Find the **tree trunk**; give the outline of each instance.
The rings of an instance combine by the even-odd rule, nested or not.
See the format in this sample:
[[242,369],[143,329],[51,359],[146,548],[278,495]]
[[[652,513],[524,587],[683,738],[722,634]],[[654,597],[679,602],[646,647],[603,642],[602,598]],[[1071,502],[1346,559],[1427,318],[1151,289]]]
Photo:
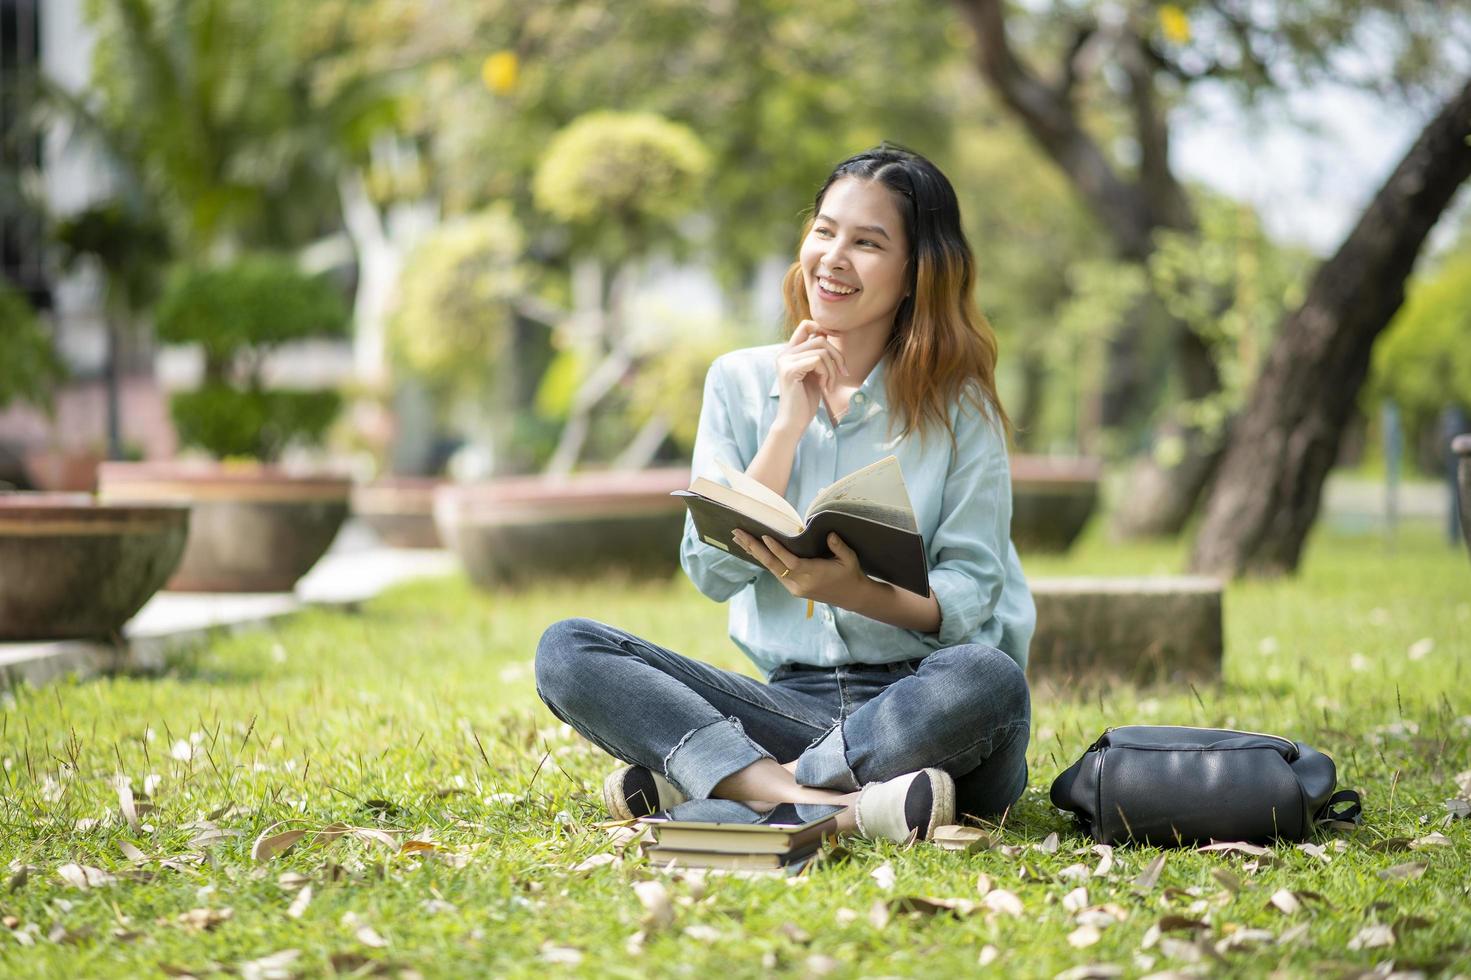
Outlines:
[[1236,426],[1194,547],[1193,569],[1227,575],[1291,573],[1298,567],[1302,546],[1317,514],[1322,488],[1368,368],[1373,342],[1402,303],[1405,285],[1425,238],[1471,170],[1471,83],[1470,79],[1426,127],[1335,254],[1317,270],[1304,304],[1288,317]]
[[[1110,237],[1116,254],[1121,260],[1143,264],[1154,250],[1153,233],[1161,227],[1189,229],[1195,225],[1187,195],[1169,166],[1169,125],[1159,103],[1143,39],[1131,35],[1120,42],[1121,66],[1128,80],[1128,109],[1141,153],[1137,179],[1126,182],[1114,169],[1100,147],[1083,126],[1071,97],[1077,58],[1095,29],[1086,26],[1064,58],[1057,83],[1048,84],[1020,59],[1009,44],[1003,0],[955,0],[976,35],[978,69],[994,91],[1066,177]],[[1217,393],[1220,384],[1208,352],[1188,326],[1171,317],[1158,318],[1157,304],[1147,301],[1128,314],[1108,343],[1104,388],[1099,405],[1099,423],[1111,429],[1137,422],[1147,413],[1158,370],[1146,362],[1149,328],[1170,330],[1175,346],[1174,366],[1191,400]],[[1130,502],[1115,529],[1126,536],[1179,533],[1216,470],[1224,442],[1220,433],[1207,433],[1170,416],[1155,438],[1177,438],[1183,445],[1180,465],[1164,467],[1151,457],[1141,460],[1126,496]]]

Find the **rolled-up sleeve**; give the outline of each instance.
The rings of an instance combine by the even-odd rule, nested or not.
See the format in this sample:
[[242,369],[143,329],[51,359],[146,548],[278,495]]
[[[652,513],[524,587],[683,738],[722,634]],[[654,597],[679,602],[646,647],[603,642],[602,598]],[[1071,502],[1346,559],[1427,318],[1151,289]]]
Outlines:
[[[721,359],[717,359],[707,373],[699,422],[692,458],[692,474],[718,480],[717,459],[743,471],[748,463],[741,454],[733,426],[722,375]],[[687,513],[680,553],[681,566],[694,584],[703,594],[717,601],[728,600],[755,579],[760,570],[748,562],[700,539],[691,517]]]
[[937,634],[921,634],[922,640],[938,649],[966,642],[994,615],[1006,582],[1011,513],[1010,474],[1004,439],[998,424],[967,403],[955,418],[956,450],[944,483],[941,517],[929,545],[931,587],[941,609],[941,625]]

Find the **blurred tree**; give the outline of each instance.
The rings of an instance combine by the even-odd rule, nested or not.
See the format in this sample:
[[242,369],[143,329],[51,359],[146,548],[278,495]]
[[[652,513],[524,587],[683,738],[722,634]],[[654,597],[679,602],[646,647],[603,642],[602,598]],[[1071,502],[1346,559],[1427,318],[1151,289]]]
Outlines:
[[[709,166],[708,152],[690,129],[650,113],[595,112],[577,119],[552,139],[534,177],[533,188],[537,205],[566,224],[573,234],[574,250],[597,263],[586,271],[595,284],[594,295],[578,302],[577,319],[564,333],[569,355],[589,367],[572,398],[562,435],[547,467],[550,473],[568,473],[574,468],[588,434],[593,410],[630,372],[639,353],[623,322],[625,283],[631,263],[661,243],[678,240],[677,222],[696,206]],[[632,440],[638,445],[662,443],[662,434],[643,433]],[[662,416],[654,415],[648,424],[667,426]],[[678,332],[670,342],[681,342]]]
[[1407,300],[1373,348],[1370,381],[1364,393],[1368,399],[1392,398],[1404,412],[1407,431],[1421,431],[1434,426],[1437,414],[1449,405],[1457,405],[1471,414],[1471,250],[1464,244],[1427,273],[1416,277],[1410,283]]
[[16,401],[32,404],[49,411],[52,403],[52,389],[64,376],[65,372],[49,334],[40,323],[25,298],[4,279],[0,279],[0,349],[6,353],[0,360],[0,411]]
[[[1198,225],[1190,199],[1171,166],[1169,110],[1200,82],[1226,88],[1247,103],[1262,102],[1273,93],[1328,79],[1395,90],[1423,103],[1444,94],[1447,62],[1454,62],[1456,46],[1445,42],[1448,31],[1468,29],[1464,19],[1450,24],[1438,0],[1309,0],[1288,4],[1255,4],[1232,0],[1132,1],[1064,0],[1015,7],[1000,0],[954,0],[974,31],[977,66],[1001,101],[1065,175],[1109,235],[1120,260],[1142,264],[1154,250],[1156,230],[1194,230]],[[1130,315],[1111,338],[1102,415],[1108,425],[1146,417],[1159,390],[1147,354],[1151,329],[1169,330],[1180,391],[1188,401],[1212,398],[1221,384],[1206,343],[1179,320],[1147,304]],[[1166,534],[1182,527],[1221,458],[1222,432],[1210,433],[1177,417],[1173,420],[1184,449],[1139,514],[1148,520],[1125,531]],[[1041,60],[1058,65],[1049,77],[1034,66]],[[1388,56],[1391,71],[1374,70]]]
[[1227,575],[1288,573],[1294,571],[1317,513],[1323,485],[1368,370],[1373,344],[1403,302],[1405,284],[1427,235],[1471,170],[1471,82],[1468,78],[1425,127],[1331,259],[1322,263],[1314,274],[1303,303],[1286,318],[1234,430],[1193,548],[1192,565],[1198,570]]
[[404,271],[398,304],[391,318],[389,338],[393,359],[405,375],[425,385],[442,419],[452,419],[489,446],[499,472],[505,470],[512,453],[513,420],[518,401],[518,380],[523,359],[519,354],[514,305],[526,286],[526,271],[522,264],[523,232],[505,204],[448,221],[427,237],[410,255]]
[[119,197],[94,205],[59,222],[51,233],[61,247],[63,268],[72,269],[87,261],[94,262],[101,273],[104,291],[103,314],[108,338],[105,369],[107,450],[109,459],[124,459],[121,435],[120,380],[122,350],[128,339],[136,335],[141,314],[158,294],[162,272],[172,253],[166,231],[151,212],[139,206],[138,201]]
[[292,442],[319,443],[340,408],[340,395],[334,391],[267,390],[262,373],[265,354],[280,345],[308,337],[340,335],[348,326],[349,314],[336,288],[322,278],[303,275],[290,259],[272,255],[252,255],[211,267],[181,267],[175,271],[158,306],[156,326],[160,337],[172,343],[199,343],[205,356],[204,382],[198,390],[174,395],[171,409],[182,442],[203,447],[219,457],[246,456],[271,462]]

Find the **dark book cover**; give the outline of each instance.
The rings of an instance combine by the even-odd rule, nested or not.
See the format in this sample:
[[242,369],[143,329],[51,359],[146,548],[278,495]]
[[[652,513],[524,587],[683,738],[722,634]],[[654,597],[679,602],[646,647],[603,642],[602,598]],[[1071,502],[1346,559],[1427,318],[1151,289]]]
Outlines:
[[723,504],[691,491],[676,491],[675,495],[684,499],[701,539],[759,567],[759,563],[734,542],[733,531],[739,529],[755,536],[770,535],[799,557],[831,559],[833,555],[827,544],[827,534],[835,533],[854,550],[865,573],[922,596],[929,597],[928,567],[921,534],[853,514],[835,511],[817,513],[799,536],[780,534],[770,527]]

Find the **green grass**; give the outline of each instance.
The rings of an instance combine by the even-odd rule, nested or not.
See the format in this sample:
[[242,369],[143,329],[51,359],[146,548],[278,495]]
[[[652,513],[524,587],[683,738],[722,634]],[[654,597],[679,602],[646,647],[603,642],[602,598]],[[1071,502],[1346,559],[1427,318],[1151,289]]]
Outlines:
[[[725,638],[725,611],[684,584],[559,586],[511,595],[481,595],[458,579],[402,587],[355,614],[311,612],[268,631],[225,637],[157,677],[120,676],[0,695],[0,864],[31,869],[0,888],[0,913],[19,924],[0,931],[0,975],[80,977],[225,970],[281,950],[299,950],[291,974],[556,975],[971,975],[985,946],[1000,954],[988,969],[1000,976],[1049,976],[1084,963],[1118,964],[1130,976],[1171,969],[1216,969],[1243,976],[1349,974],[1392,959],[1399,969],[1471,972],[1471,837],[1466,820],[1445,824],[1445,800],[1458,794],[1456,775],[1471,769],[1471,566],[1430,528],[1410,528],[1391,553],[1377,538],[1318,537],[1298,580],[1232,585],[1226,598],[1227,654],[1223,680],[1193,689],[1036,685],[1031,784],[999,835],[1006,848],[967,855],[852,840],[847,857],[796,879],[667,876],[632,858],[584,872],[576,864],[611,848],[597,789],[611,761],[558,724],[535,699],[530,660],[540,630],[565,614],[597,617],[721,665],[741,666]],[[1131,882],[1159,851],[1119,847],[1111,876],[1084,881],[1090,905],[1114,904],[1124,916],[1087,949],[1067,943],[1077,923],[1061,899],[1079,884],[1061,872],[1099,859],[1046,798],[1051,779],[1106,726],[1136,721],[1283,731],[1332,754],[1344,784],[1362,792],[1368,819],[1358,832],[1320,836],[1329,863],[1287,844],[1260,868],[1242,856],[1171,852],[1157,886],[1138,892]],[[398,828],[439,843],[438,855],[393,854],[380,843],[347,837],[252,863],[251,843],[270,827],[319,829],[333,823]],[[1030,575],[1173,572],[1183,563],[1180,545],[1120,547],[1092,536],[1070,557],[1028,562]],[[980,875],[1020,897],[1025,915],[873,915],[874,906],[904,896],[977,898]],[[1193,966],[1183,931],[1141,951],[1146,932],[1168,914],[1203,921],[1208,946],[1246,928],[1291,940],[1231,950]],[[628,950],[644,914],[633,883],[660,880],[673,898],[674,922]],[[121,818],[113,778],[127,774],[136,793],[158,776],[137,830]],[[84,891],[66,884],[57,869],[72,862],[117,874],[117,883]],[[1394,928],[1394,946],[1351,950],[1350,941],[1371,922]],[[314,896],[298,919],[286,913],[297,893],[279,884],[283,872],[309,879]],[[1290,917],[1267,904],[1278,888],[1321,895]],[[202,932],[179,917],[197,908],[232,909],[230,919]],[[194,843],[208,814],[229,836],[211,845]],[[1379,872],[1412,861],[1426,865],[1420,878],[1382,878]],[[554,963],[545,943],[580,950],[581,965]],[[1449,846],[1396,849],[1436,830],[1450,838]],[[1054,830],[1063,836],[1055,854],[1032,848]],[[870,873],[888,862],[896,880],[888,891]],[[365,945],[360,927],[372,928],[387,945]],[[128,861],[125,842],[148,859]]]

